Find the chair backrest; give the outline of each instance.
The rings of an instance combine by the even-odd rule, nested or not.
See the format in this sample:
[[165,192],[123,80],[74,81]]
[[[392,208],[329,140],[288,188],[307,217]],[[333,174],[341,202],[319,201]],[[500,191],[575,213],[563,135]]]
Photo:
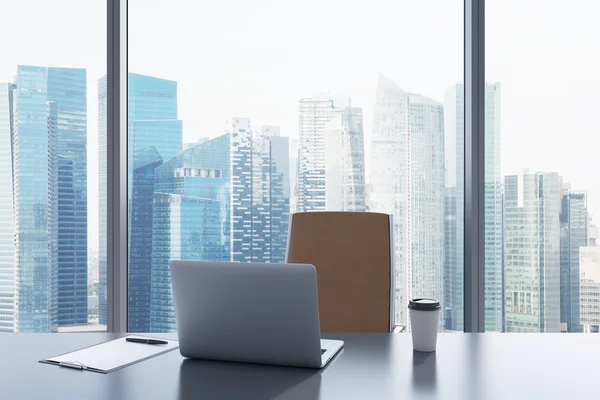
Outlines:
[[390,332],[393,320],[393,270],[392,219],[388,214],[360,212],[310,212],[292,214],[287,256],[287,263],[307,263],[316,266],[320,323],[321,332]]

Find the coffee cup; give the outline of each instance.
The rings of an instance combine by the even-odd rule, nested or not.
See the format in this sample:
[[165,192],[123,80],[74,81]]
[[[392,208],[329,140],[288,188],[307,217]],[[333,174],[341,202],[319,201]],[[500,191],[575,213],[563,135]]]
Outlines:
[[413,349],[417,351],[428,352],[432,352],[436,350],[436,346],[439,323],[440,303],[436,300],[424,298],[410,300],[408,306],[410,315],[411,331],[412,335]]

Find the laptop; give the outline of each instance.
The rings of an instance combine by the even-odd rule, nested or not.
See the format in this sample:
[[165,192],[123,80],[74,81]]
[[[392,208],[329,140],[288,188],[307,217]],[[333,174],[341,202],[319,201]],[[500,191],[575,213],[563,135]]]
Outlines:
[[343,341],[321,339],[318,310],[316,272],[314,266],[305,264],[232,263],[226,262],[172,261],[170,265],[172,288],[181,356],[192,358],[315,368],[324,368],[343,346]]

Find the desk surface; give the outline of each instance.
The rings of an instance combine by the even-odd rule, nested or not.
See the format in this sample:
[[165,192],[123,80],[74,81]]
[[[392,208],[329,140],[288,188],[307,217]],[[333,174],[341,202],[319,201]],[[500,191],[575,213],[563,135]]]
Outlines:
[[7,399],[196,399],[265,399],[270,398],[293,399],[426,399],[430,398],[453,399],[580,399],[597,397],[600,392],[598,365],[600,358],[600,335],[568,334],[443,334],[439,336],[437,354],[412,353],[410,336],[405,334],[337,334],[324,337],[346,340],[345,348],[323,371],[314,370],[193,360],[184,360],[177,350],[106,375],[60,368],[36,362],[41,359],[123,336],[116,334],[82,333],[58,334],[0,334],[0,398]]

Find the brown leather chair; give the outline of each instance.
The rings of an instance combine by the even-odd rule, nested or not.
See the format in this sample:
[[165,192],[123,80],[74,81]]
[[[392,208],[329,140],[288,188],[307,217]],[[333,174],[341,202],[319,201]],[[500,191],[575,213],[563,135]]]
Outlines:
[[321,332],[390,332],[393,326],[393,284],[392,275],[393,267],[392,223],[391,216],[386,214],[363,212],[310,212],[292,214],[287,256],[287,263],[307,263],[315,266],[317,273],[318,296]]

